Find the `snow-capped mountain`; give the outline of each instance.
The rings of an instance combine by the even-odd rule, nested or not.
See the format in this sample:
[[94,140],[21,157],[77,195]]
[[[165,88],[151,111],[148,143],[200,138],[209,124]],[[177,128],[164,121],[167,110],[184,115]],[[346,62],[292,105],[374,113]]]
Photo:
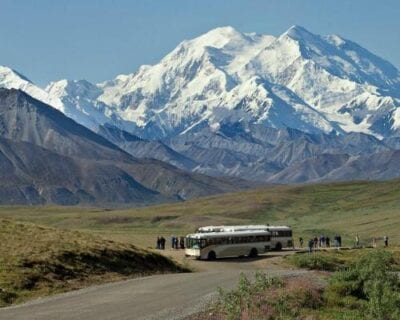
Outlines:
[[[114,79],[96,85],[84,80],[62,80],[50,83],[44,90],[14,70],[0,66],[0,87],[19,89],[59,110],[72,119],[96,132],[137,158],[155,158],[187,171],[216,176],[231,176],[264,182],[281,183],[360,179],[386,179],[400,175],[400,98],[400,72],[392,65],[353,42],[335,35],[319,36],[295,25],[278,37],[241,33],[230,27],[217,28],[192,40],[183,41],[157,64],[142,66],[135,73],[118,76]],[[140,173],[158,180],[157,171],[146,170]],[[0,131],[9,132],[0,124]]]
[[160,139],[207,127],[217,131],[224,123],[240,123],[244,126],[255,124],[276,128],[291,128],[311,133],[348,132],[359,132],[376,135],[379,139],[400,132],[400,73],[394,66],[358,45],[337,35],[325,36],[316,35],[298,26],[294,26],[278,37],[254,34],[244,34],[230,27],[217,28],[192,40],[183,41],[156,65],[140,67],[138,71],[132,74],[118,76],[113,80],[94,85],[86,81],[73,81],[63,80],[52,83],[44,90],[36,86],[24,77],[5,67],[0,67],[0,86],[8,88],[18,88],[55,107],[78,122],[97,132],[99,125],[110,124],[147,139]]
[[27,93],[31,96],[41,101],[54,107],[64,113],[64,107],[62,103],[58,97],[49,95],[45,90],[39,87],[34,84],[27,78],[16,71],[10,68],[0,65],[0,88],[13,89],[19,89]]
[[148,137],[162,137],[174,135],[199,127],[209,126],[216,129],[224,122],[256,123],[277,128],[289,127],[308,132],[352,131],[373,134],[378,137],[389,135],[400,128],[399,98],[400,94],[400,73],[394,66],[352,42],[337,36],[316,36],[301,27],[294,26],[278,37],[241,33],[230,27],[217,28],[195,39],[183,42],[155,66],[142,66],[135,74],[121,76],[99,85],[104,93],[97,99],[116,108],[123,119],[133,122],[142,129],[139,134]]
[[85,80],[61,80],[59,81],[50,83],[45,89],[46,92],[51,99],[58,99],[63,105],[64,113],[69,117],[81,124],[95,131],[97,131],[100,125],[107,123],[116,125],[121,121],[116,112],[107,105],[96,99],[102,94],[102,90],[95,85]]

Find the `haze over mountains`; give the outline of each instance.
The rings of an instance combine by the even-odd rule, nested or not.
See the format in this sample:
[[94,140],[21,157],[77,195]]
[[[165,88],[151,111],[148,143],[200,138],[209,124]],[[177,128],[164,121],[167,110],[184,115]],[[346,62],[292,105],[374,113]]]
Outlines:
[[400,73],[394,66],[351,41],[335,35],[321,36],[312,33],[296,25],[277,37],[254,34],[244,34],[230,27],[217,28],[192,40],[184,41],[154,66],[142,66],[136,73],[118,76],[113,80],[94,85],[88,81],[62,80],[51,83],[43,90],[16,72],[6,67],[0,67],[0,87],[21,89],[33,97],[56,108],[72,119],[102,136],[137,158],[154,158],[171,164],[181,169],[214,176],[231,176],[264,182],[282,183],[361,179],[384,179],[400,176],[400,106]]

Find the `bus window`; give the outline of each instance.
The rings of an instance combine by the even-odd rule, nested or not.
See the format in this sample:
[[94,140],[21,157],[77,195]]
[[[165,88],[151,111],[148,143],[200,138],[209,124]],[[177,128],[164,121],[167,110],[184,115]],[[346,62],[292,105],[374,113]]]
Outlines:
[[201,249],[205,247],[206,247],[207,244],[205,239],[199,239],[191,238],[187,238],[186,241],[186,247],[188,248],[197,249]]

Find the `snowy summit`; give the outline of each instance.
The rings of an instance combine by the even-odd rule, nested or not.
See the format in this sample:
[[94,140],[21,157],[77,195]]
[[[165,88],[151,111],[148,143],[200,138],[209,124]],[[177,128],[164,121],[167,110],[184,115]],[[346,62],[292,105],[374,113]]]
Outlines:
[[0,86],[21,89],[38,99],[50,104],[78,122],[94,130],[100,125],[111,124],[142,137],[153,139],[169,137],[200,128],[209,127],[214,130],[226,123],[239,123],[243,126],[258,124],[275,128],[292,128],[311,133],[348,132],[360,132],[374,135],[379,138],[397,134],[400,128],[400,73],[394,66],[353,42],[336,35],[324,36],[317,35],[299,26],[293,26],[279,36],[240,33],[232,27],[223,27],[212,30],[194,39],[184,41],[154,66],[143,66],[135,73],[117,76],[115,79],[98,84],[92,84],[86,81],[72,81],[62,80],[51,84],[44,90],[37,87],[24,77],[8,68],[0,67]]

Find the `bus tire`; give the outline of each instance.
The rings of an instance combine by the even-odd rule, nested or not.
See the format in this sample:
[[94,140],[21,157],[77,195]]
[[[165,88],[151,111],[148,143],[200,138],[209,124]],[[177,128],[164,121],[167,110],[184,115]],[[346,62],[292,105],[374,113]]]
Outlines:
[[214,251],[210,251],[208,254],[208,260],[215,260],[216,258],[216,253]]
[[256,248],[252,248],[250,251],[249,255],[247,256],[250,258],[254,258],[258,256],[258,252]]
[[282,245],[279,241],[275,246],[275,250],[277,251],[281,251],[282,249]]

